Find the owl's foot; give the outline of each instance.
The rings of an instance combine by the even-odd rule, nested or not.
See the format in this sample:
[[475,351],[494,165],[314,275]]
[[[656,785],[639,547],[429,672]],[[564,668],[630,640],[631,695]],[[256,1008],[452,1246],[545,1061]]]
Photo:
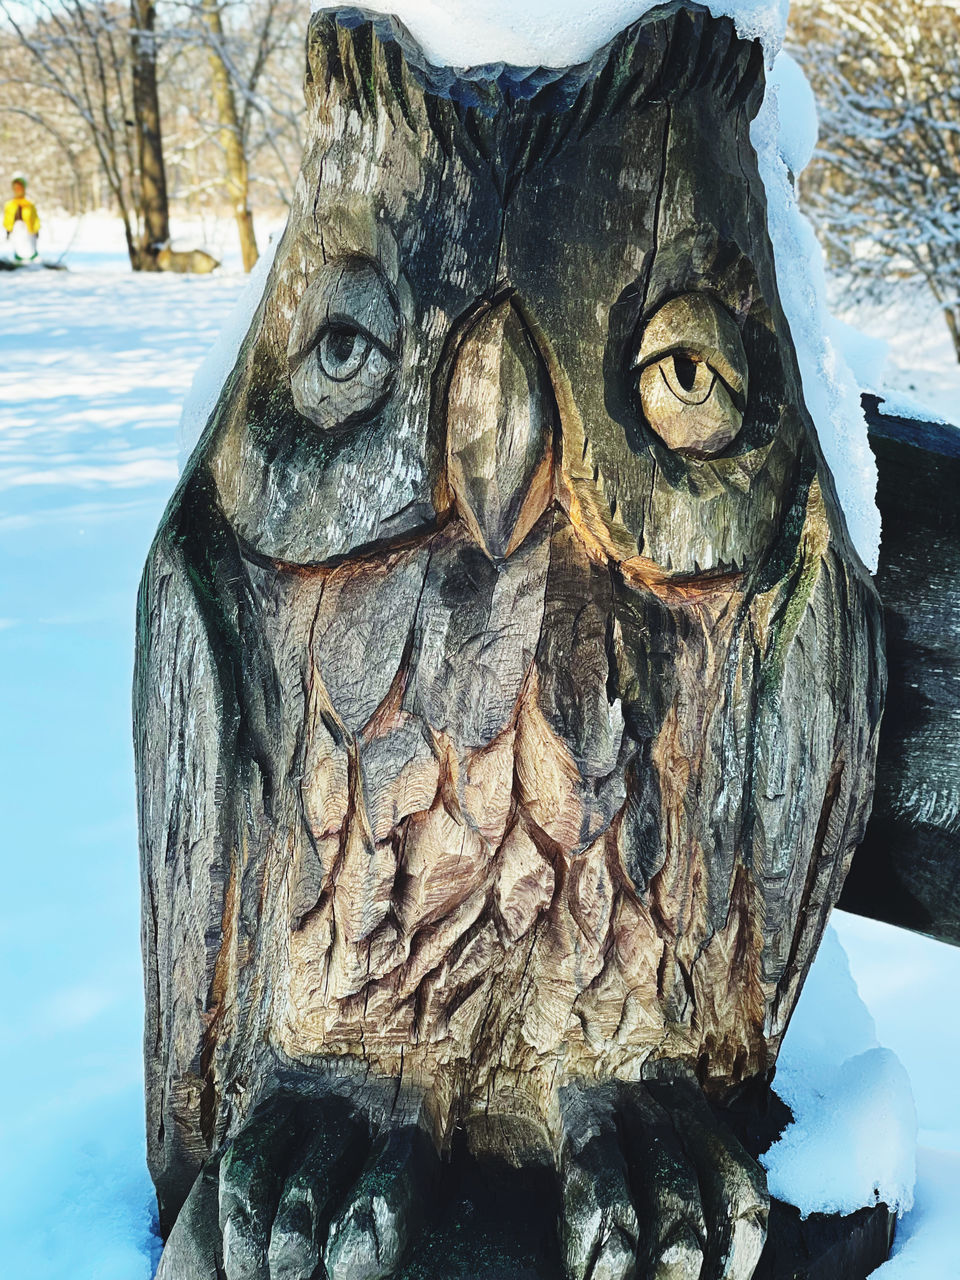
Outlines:
[[562,1204],[561,1236],[568,1280],[751,1280],[764,1245],[769,1204],[763,1172],[734,1136],[714,1115],[694,1081],[683,1076],[635,1084],[585,1089],[567,1086],[560,1097],[564,1135],[560,1158]]
[[[323,1258],[329,1280],[376,1280],[393,1275],[398,1267],[411,1235],[423,1219],[437,1163],[432,1143],[422,1129],[415,1125],[408,1125],[386,1133],[376,1145],[362,1173],[347,1195],[340,1210],[331,1223]],[[313,1273],[306,1272],[302,1280],[309,1280]]]
[[[165,1248],[157,1280],[314,1280],[381,1280],[409,1273],[441,1278],[435,1261],[426,1272],[416,1258],[439,1225],[424,1220],[453,1208],[444,1186],[437,1186],[439,1163],[431,1138],[413,1115],[374,1107],[359,1112],[341,1097],[277,1096],[259,1109],[218,1160],[211,1161],[199,1177]],[[694,1081],[668,1066],[658,1080],[587,1087],[565,1085],[560,1095],[559,1200],[547,1216],[559,1213],[562,1268],[568,1280],[751,1280],[764,1244],[769,1203],[762,1171],[713,1112]],[[553,1279],[561,1271],[560,1259],[542,1272]],[[450,1277],[469,1274],[450,1261]]]
[[158,1280],[206,1280],[215,1274],[230,1280],[311,1280],[316,1274],[334,1280],[378,1280],[393,1275],[432,1195],[432,1185],[438,1162],[431,1140],[415,1121],[395,1118],[378,1133],[338,1098],[324,1100],[277,1097],[262,1107],[225,1151],[219,1163],[209,1165],[197,1181],[165,1249]]

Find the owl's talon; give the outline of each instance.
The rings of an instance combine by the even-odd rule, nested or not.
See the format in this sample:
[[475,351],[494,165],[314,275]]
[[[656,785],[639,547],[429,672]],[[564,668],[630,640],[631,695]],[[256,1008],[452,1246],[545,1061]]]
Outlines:
[[565,1133],[559,1162],[563,1205],[561,1235],[568,1280],[627,1280],[634,1276],[639,1228],[618,1133],[612,1092],[605,1090],[582,1091],[572,1086],[563,1089],[560,1102]]
[[316,1129],[297,1168],[286,1180],[278,1207],[271,1235],[268,1255],[270,1280],[311,1280],[319,1268],[325,1221],[329,1216],[332,1201],[345,1184],[355,1163],[351,1153],[363,1149],[365,1142],[361,1128],[353,1119],[330,1108],[323,1108],[310,1116]]
[[689,1077],[650,1082],[649,1088],[658,1103],[665,1107],[687,1154],[696,1168],[707,1231],[706,1262],[700,1273],[701,1280],[751,1280],[765,1243],[770,1201],[763,1170],[744,1149],[731,1131],[715,1117],[696,1083]]
[[701,1275],[704,1258],[703,1248],[700,1242],[689,1227],[682,1225],[677,1234],[659,1249],[650,1273],[652,1280],[697,1280]]
[[271,1235],[268,1256],[270,1280],[311,1280],[317,1269],[320,1257],[315,1217],[309,1202],[297,1201],[291,1204],[281,1204]]
[[375,1148],[355,1187],[349,1192],[344,1206],[331,1224],[323,1258],[329,1280],[384,1280],[395,1272],[428,1200],[436,1159],[430,1140],[419,1126],[408,1125],[386,1132]]
[[624,1085],[620,1097],[620,1111],[625,1143],[629,1154],[632,1180],[642,1227],[639,1275],[645,1280],[700,1280],[706,1248],[707,1231],[697,1170],[687,1155],[669,1112],[656,1101],[642,1084]]
[[268,1247],[271,1228],[280,1194],[287,1153],[295,1138],[295,1130],[290,1113],[278,1105],[268,1105],[236,1138],[222,1158],[219,1171],[218,1209],[223,1251],[223,1266],[228,1280],[268,1280]]

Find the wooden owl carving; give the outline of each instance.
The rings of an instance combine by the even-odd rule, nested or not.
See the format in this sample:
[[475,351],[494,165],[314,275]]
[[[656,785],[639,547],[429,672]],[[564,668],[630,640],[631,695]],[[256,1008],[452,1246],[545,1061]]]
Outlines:
[[294,205],[251,330],[153,544],[141,591],[135,699],[144,894],[149,1152],[166,1231],[205,1178],[217,1208],[209,1228],[228,1277],[398,1275],[436,1160],[463,1134],[474,1152],[557,1165],[562,1272],[573,1278],[752,1276],[763,1243],[767,1203],[760,1171],[714,1119],[707,1101],[768,1074],[868,813],[884,683],[879,602],[849,538],[802,396],[796,357],[780,302],[749,124],[763,95],[761,50],[700,8],[669,5],[630,27],[586,65],[562,73],[489,67],[474,77],[431,68],[397,22],[348,11],[315,14],[308,37],[309,134]]

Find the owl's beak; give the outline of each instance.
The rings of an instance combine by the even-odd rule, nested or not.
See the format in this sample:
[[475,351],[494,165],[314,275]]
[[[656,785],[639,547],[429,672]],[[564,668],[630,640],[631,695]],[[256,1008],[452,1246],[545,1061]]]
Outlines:
[[505,559],[518,547],[553,498],[553,437],[559,414],[546,364],[531,332],[511,297],[485,310],[466,332],[454,358],[447,401],[447,484],[458,513],[476,540],[492,559]]

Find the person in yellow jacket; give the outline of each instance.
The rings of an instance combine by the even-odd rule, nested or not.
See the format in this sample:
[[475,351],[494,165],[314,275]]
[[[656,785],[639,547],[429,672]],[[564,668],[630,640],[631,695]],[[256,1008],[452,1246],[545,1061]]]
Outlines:
[[14,251],[14,256],[17,261],[31,261],[37,258],[37,239],[40,226],[40,221],[34,203],[26,198],[26,182],[22,176],[16,175],[12,182],[13,197],[4,206],[3,225]]

